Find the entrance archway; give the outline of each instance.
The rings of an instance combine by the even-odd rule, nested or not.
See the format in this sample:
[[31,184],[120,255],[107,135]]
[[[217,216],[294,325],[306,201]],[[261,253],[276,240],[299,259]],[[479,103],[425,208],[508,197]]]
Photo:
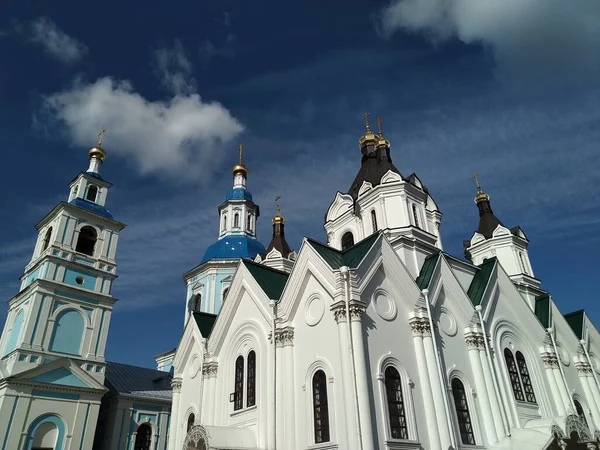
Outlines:
[[207,437],[206,432],[202,426],[196,425],[191,428],[188,433],[184,442],[182,450],[210,450]]

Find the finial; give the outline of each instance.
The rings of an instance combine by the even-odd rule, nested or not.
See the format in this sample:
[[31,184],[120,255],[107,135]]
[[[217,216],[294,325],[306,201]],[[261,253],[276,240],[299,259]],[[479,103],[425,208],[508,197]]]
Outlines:
[[240,143],[238,151],[239,153],[239,165],[242,165],[242,156],[244,148],[244,145]]
[[370,127],[368,121],[369,113],[367,112],[365,112],[364,117],[363,115],[365,122],[366,126],[366,130],[369,131],[370,131]]
[[482,190],[479,181],[478,176],[479,178],[480,174],[476,172],[474,172],[471,178],[475,180],[476,185],[478,192],[482,192]]
[[100,147],[101,149],[104,133],[106,132],[106,128],[104,127],[103,126],[98,135],[98,147]]
[[377,117],[376,122],[377,120],[378,129],[378,133],[381,138],[383,136],[382,131],[382,119],[381,117]]
[[481,201],[489,201],[489,195],[483,192],[483,191],[479,182],[479,176],[481,175],[476,172],[474,172],[471,178],[475,180],[476,185],[477,189],[477,194],[475,198],[475,202],[478,203]]
[[281,198],[280,196],[277,196],[275,200],[276,202],[276,216],[280,216],[280,202],[279,202]]

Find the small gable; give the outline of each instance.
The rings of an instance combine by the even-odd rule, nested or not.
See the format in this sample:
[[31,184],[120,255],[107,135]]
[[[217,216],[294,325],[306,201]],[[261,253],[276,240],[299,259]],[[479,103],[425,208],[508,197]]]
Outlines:
[[416,280],[418,287],[422,290],[428,288],[439,259],[441,252],[438,252],[428,256],[425,260],[421,268],[419,275]]
[[315,250],[327,263],[332,269],[336,270],[343,266],[347,266],[351,268],[356,268],[360,263],[372,247],[379,236],[380,232],[377,232],[364,239],[353,246],[343,251],[338,250],[318,242],[311,239],[306,239]]
[[244,260],[243,263],[247,269],[262,289],[269,299],[278,301],[280,298],[287,281],[289,274],[263,265],[257,264],[248,260]]
[[72,373],[71,371],[64,367],[62,367],[43,373],[29,379],[32,381],[53,384],[64,385],[88,388],[92,386],[90,386]]
[[550,327],[551,321],[551,303],[549,294],[545,293],[540,295],[535,298],[535,314],[540,322],[546,329]]
[[211,332],[217,317],[217,315],[207,313],[203,312],[194,312],[193,315],[195,321],[203,337],[208,337]]
[[575,334],[579,338],[577,339],[582,339],[584,330],[585,310],[580,310],[571,313],[565,314],[564,317],[567,322]]
[[471,301],[474,306],[480,305],[494,268],[497,261],[495,257],[486,260],[478,266],[479,270],[475,275],[468,289],[467,293]]

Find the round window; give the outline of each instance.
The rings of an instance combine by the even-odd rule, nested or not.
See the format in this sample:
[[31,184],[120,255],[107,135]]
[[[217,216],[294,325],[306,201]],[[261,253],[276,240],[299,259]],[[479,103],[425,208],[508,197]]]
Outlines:
[[84,283],[84,278],[82,276],[78,276],[75,280],[77,284],[81,284],[80,285]]

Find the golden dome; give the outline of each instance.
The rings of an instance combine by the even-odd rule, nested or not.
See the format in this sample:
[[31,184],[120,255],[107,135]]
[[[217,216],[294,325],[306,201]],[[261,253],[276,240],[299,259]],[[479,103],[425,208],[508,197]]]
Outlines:
[[366,127],[365,133],[359,138],[359,144],[361,148],[362,148],[367,145],[376,143],[376,136],[371,130],[369,125],[368,120],[369,113],[365,113],[364,116]]
[[92,158],[97,158],[102,162],[103,162],[106,156],[105,152],[100,146],[96,146],[89,150],[89,157]]
[[277,196],[275,200],[276,202],[276,213],[272,220],[273,225],[274,224],[282,224],[286,221],[285,220],[283,216],[281,216],[280,210],[280,206],[279,202],[281,197]]
[[235,165],[232,170],[233,175],[235,175],[239,173],[247,177],[249,172],[248,168],[244,165],[240,163],[240,164]]
[[474,199],[474,200],[476,204],[479,203],[483,201],[489,201],[490,199],[489,195],[486,193],[485,193],[479,188],[476,196]]

